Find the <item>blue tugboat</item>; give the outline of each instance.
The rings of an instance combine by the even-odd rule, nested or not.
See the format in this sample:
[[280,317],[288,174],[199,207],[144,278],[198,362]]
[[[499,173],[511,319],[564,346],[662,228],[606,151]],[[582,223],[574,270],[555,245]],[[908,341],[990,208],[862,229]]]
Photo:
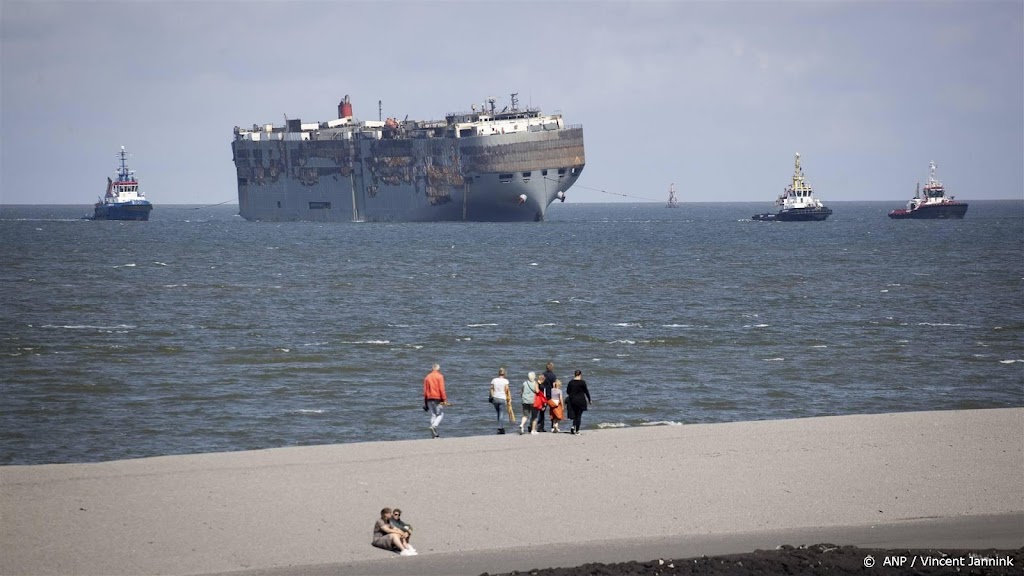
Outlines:
[[805,181],[800,161],[800,153],[795,154],[795,168],[791,183],[777,199],[774,203],[781,208],[777,213],[754,214],[751,219],[757,221],[824,221],[833,211],[816,198],[810,185]]
[[127,168],[125,149],[122,145],[119,155],[120,165],[116,174],[117,180],[113,181],[109,176],[105,195],[94,205],[94,212],[91,219],[96,220],[124,220],[147,221],[153,205],[146,199],[133,172]]

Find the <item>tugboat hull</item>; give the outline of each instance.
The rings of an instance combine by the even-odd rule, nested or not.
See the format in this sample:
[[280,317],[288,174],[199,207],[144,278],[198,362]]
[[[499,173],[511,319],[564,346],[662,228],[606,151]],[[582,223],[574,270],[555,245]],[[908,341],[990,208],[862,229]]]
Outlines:
[[925,205],[913,210],[897,209],[889,212],[888,216],[893,219],[963,219],[968,208],[968,203],[949,203],[940,205]]
[[821,208],[796,208],[783,210],[777,213],[773,213],[757,214],[752,216],[752,220],[763,221],[824,221],[833,213],[832,209],[825,207]]
[[122,205],[114,204],[99,204],[94,208],[93,220],[116,220],[139,221],[148,221],[149,215],[153,208],[151,203],[147,202],[144,204],[126,204]]

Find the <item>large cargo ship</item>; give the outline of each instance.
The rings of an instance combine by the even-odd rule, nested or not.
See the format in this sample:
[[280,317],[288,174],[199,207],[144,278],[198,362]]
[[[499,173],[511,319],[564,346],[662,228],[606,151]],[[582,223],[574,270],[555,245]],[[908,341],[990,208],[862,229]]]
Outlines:
[[357,121],[347,94],[338,106],[338,118],[324,122],[309,123],[287,118],[284,126],[254,125],[251,130],[235,127],[232,149],[237,175],[240,216],[250,220],[275,221],[541,221],[553,200],[565,200],[567,191],[578,179],[585,164],[582,126],[564,124],[561,114],[543,115],[539,109],[518,107],[517,95],[512,93],[510,105],[498,110],[494,97],[469,112],[448,114],[444,120],[424,121],[390,118],[374,121]]

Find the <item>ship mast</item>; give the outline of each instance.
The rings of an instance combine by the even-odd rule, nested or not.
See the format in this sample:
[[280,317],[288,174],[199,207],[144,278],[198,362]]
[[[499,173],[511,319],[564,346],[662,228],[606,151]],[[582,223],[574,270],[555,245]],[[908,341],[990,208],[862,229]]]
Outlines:
[[669,190],[669,196],[668,201],[666,207],[673,208],[677,207],[678,203],[676,197],[676,189],[674,183],[671,183]]
[[123,145],[120,152],[118,156],[119,157],[120,165],[118,171],[118,181],[123,182],[127,182],[130,175],[130,172],[127,167],[126,162],[126,153]]
[[928,186],[933,186],[939,183],[935,176],[936,170],[936,165],[934,161],[930,161],[930,172],[929,177]]

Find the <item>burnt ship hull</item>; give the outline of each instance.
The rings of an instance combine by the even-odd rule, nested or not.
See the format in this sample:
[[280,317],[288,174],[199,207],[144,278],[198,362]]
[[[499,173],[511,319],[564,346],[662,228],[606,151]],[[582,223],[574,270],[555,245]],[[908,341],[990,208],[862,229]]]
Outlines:
[[240,216],[253,221],[391,221],[395,222],[474,221],[510,222],[543,220],[550,204],[577,182],[585,163],[582,126],[559,129],[473,137],[385,138],[341,138],[258,140],[237,139],[231,144],[237,175]]
[[151,203],[147,202],[143,203],[113,203],[107,204],[99,203],[94,207],[93,220],[110,220],[133,221],[148,221],[150,213],[153,208]]
[[911,210],[901,209],[893,210],[888,214],[890,218],[895,219],[963,219],[967,211],[968,207],[968,203],[949,203],[940,205],[926,205]]

